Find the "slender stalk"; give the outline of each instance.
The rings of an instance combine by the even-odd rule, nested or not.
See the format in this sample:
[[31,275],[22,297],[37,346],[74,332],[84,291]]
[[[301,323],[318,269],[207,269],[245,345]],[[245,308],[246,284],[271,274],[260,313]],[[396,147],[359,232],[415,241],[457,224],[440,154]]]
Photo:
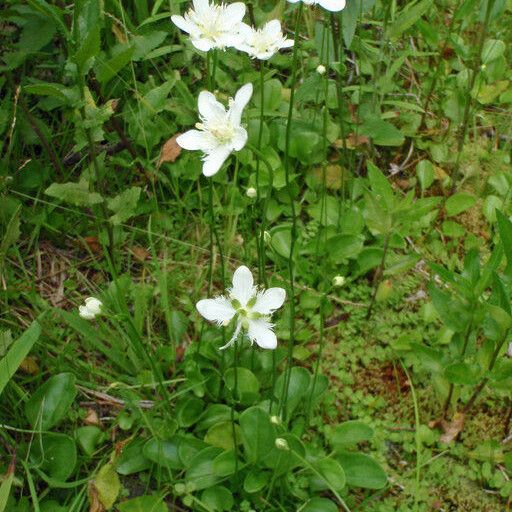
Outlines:
[[462,124],[459,130],[457,145],[457,154],[455,166],[453,174],[453,189],[455,186],[455,181],[460,170],[461,158],[468,130],[469,117],[473,103],[473,99],[471,93],[474,87],[479,70],[481,66],[481,57],[483,48],[487,34],[490,17],[495,0],[488,0],[483,29],[480,34],[479,42],[477,46],[475,63],[468,87]]
[[273,186],[273,179],[274,175],[272,167],[262,152],[257,148],[248,143],[247,147],[257,155],[259,161],[263,162],[267,169],[269,177],[269,188],[263,204],[261,219],[260,231],[258,243],[259,248],[259,252],[258,256],[261,261],[259,265],[261,264],[261,279],[266,287],[268,285],[265,270],[265,232],[267,220],[267,214],[269,201],[271,197]]
[[[261,152],[261,148],[264,122],[264,101],[265,97],[264,92],[264,61],[260,61],[260,118],[257,145],[258,152]],[[264,233],[263,224],[262,222],[261,227],[259,242],[257,238],[258,252],[258,261],[259,281],[266,283],[266,279],[264,269]],[[257,199],[258,205],[260,202],[260,165],[261,157],[258,156],[256,164],[256,181]],[[272,192],[270,187],[268,195]]]
[[299,38],[303,8],[303,3],[300,2],[297,10],[294,37],[294,45],[292,61],[291,87],[289,107],[287,118],[284,163],[286,188],[289,196],[292,217],[290,251],[288,262],[290,285],[290,329],[286,371],[285,376],[285,381],[281,398],[281,409],[286,417],[286,405],[290,381],[295,331],[295,303],[294,264],[293,260],[296,237],[297,224],[293,193],[290,180],[290,153],[291,131],[296,82],[297,78],[298,52]]
[[374,288],[372,294],[371,300],[367,312],[366,319],[369,320],[371,316],[373,308],[374,307],[379,286],[381,284],[384,272],[385,264],[386,259],[389,248],[389,244],[391,232],[386,234],[383,248],[383,252],[381,260],[375,276]]
[[415,470],[416,484],[417,490],[419,490],[420,480],[420,472],[421,464],[420,466],[421,453],[422,445],[419,432],[420,424],[419,408],[418,403],[416,392],[411,378],[407,369],[401,359],[400,362],[403,370],[407,377],[411,391],[411,394],[413,402],[415,421],[415,434],[416,456],[416,465]]
[[235,413],[235,407],[238,400],[238,340],[235,340],[235,343],[233,345],[233,359],[234,381],[233,400],[231,408],[231,420],[233,441],[233,445],[235,460],[235,482],[238,483],[238,453],[236,432]]
[[[489,377],[485,377],[475,389],[475,390],[466,404],[462,410],[462,414],[467,414],[474,404],[480,394],[489,380]],[[507,340],[510,330],[507,330],[502,339],[497,345],[493,354],[491,358],[488,369],[488,373],[492,371],[497,360],[499,354],[503,346]]]
[[324,306],[324,302],[326,298],[326,294],[324,294],[321,299],[320,306],[320,318],[319,341],[319,346],[316,361],[312,384],[311,391],[307,400],[306,411],[306,420],[305,424],[308,425],[310,419],[313,400],[315,390],[319,372],[325,343],[324,342],[324,327],[325,321]]
[[[340,130],[340,134],[342,141],[344,165],[348,165],[348,151],[346,139],[346,133],[343,112],[343,99],[341,74],[342,70],[342,61],[341,63],[342,51],[339,49],[342,48],[342,38],[337,26],[334,13],[331,13],[330,18],[333,41],[334,57],[335,61],[338,62],[339,68],[338,73],[335,74],[336,84],[336,90],[338,109],[338,113]],[[342,198],[344,198],[344,180],[342,180]]]
[[[467,348],[471,331],[472,331],[473,317],[471,317],[466,331],[463,346],[460,355],[461,360],[465,355]],[[452,398],[454,390],[455,385],[451,382],[449,389],[448,395],[443,408],[443,418],[446,419],[448,411]]]
[[428,109],[438,82],[444,59],[444,55],[451,37],[455,24],[455,15],[458,10],[462,0],[457,0],[457,3],[454,9],[454,14],[451,18],[447,33],[439,54],[433,79],[430,83],[429,87],[423,107],[423,111],[419,125],[420,130],[424,123]]

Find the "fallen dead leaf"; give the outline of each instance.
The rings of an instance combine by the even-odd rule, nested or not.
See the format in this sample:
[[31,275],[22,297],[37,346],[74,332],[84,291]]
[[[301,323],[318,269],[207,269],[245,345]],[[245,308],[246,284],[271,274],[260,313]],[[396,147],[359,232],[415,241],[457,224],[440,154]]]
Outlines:
[[112,26],[112,31],[117,41],[122,44],[126,44],[128,42],[127,37],[125,33],[117,23],[113,23]]
[[461,412],[456,412],[453,417],[451,421],[447,421],[443,419],[433,421],[429,423],[429,427],[431,428],[442,427],[443,433],[440,437],[440,441],[448,444],[455,440],[463,429],[464,427],[465,415]]
[[[359,135],[354,133],[350,133],[345,140],[347,148],[352,149],[359,146],[364,145],[369,143],[369,138],[364,135]],[[342,139],[339,139],[334,142],[335,147],[339,149],[344,147]]]
[[84,419],[84,423],[85,425],[96,426],[100,426],[101,424],[97,413],[94,409],[90,408],[88,409],[87,410],[87,414],[85,418]]
[[88,236],[83,238],[88,247],[90,251],[94,254],[98,254],[102,252],[102,248],[101,244],[96,236]]
[[35,375],[39,373],[39,366],[35,359],[35,358],[28,356],[30,357],[27,357],[21,362],[20,367],[24,372],[31,375]]
[[157,166],[158,167],[165,162],[175,162],[181,152],[181,147],[177,144],[176,140],[180,133],[178,133],[166,141],[162,147],[159,160]]
[[[339,165],[334,164],[328,165],[325,169],[325,186],[329,189],[333,190],[337,190],[341,188],[343,180],[344,174],[344,169]],[[314,168],[314,175],[317,181],[320,183],[323,181],[323,172],[324,172],[322,167]]]
[[105,509],[101,503],[99,499],[98,492],[93,482],[90,482],[88,488],[88,493],[90,505],[89,512],[105,512]]
[[144,248],[140,246],[136,246],[131,249],[131,251],[136,260],[142,262],[146,260],[150,257],[150,253]]

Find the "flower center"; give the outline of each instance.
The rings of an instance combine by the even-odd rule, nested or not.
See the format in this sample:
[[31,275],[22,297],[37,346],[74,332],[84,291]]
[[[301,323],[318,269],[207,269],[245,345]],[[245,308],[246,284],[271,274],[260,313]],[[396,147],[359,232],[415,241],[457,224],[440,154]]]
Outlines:
[[196,23],[202,33],[204,37],[214,40],[220,37],[223,31],[222,18],[222,12],[223,6],[211,6],[207,13],[202,13],[203,15],[196,18]]
[[220,144],[224,144],[228,143],[233,139],[234,135],[234,130],[230,122],[225,122],[227,123],[212,125],[214,126],[208,126],[208,131],[217,139]]

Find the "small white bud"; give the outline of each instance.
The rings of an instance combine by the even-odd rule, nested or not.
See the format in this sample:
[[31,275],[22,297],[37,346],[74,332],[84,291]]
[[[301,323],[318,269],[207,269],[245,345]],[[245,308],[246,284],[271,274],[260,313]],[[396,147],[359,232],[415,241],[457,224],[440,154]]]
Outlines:
[[257,191],[255,188],[251,187],[249,187],[246,191],[246,193],[247,197],[252,198],[258,197],[257,196]]
[[281,420],[279,416],[273,415],[275,416],[271,416],[270,420],[272,424],[279,425],[281,422]]
[[267,245],[271,243],[271,235],[268,231],[264,231],[264,241]]
[[346,280],[344,276],[338,275],[333,278],[332,283],[333,287],[343,287],[346,282]]
[[324,65],[320,64],[316,69],[317,73],[321,74],[319,75],[324,75],[326,72],[326,67]]
[[512,357],[512,342],[510,342],[507,350],[506,354],[508,357]]
[[101,314],[101,311],[103,304],[99,299],[93,297],[89,297],[85,299],[85,305],[79,306],[79,315],[83,318],[87,320],[93,320],[97,315]]
[[290,449],[287,441],[283,438],[276,438],[275,443],[276,448],[280,450],[289,451]]

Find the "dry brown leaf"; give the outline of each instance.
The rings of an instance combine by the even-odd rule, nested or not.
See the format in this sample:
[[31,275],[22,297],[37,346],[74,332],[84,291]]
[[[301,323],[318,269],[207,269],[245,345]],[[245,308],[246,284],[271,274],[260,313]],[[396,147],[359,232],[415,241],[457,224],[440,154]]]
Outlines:
[[157,166],[158,167],[165,162],[175,162],[181,152],[181,148],[176,141],[176,140],[180,133],[178,133],[166,141],[162,147],[159,160]]
[[122,29],[117,23],[113,23],[112,26],[112,31],[117,41],[122,44],[126,44],[128,42],[126,34]]
[[[358,146],[364,145],[369,143],[369,138],[364,135],[359,135],[354,133],[350,133],[345,140],[347,148],[352,149]],[[335,147],[339,149],[344,147],[342,139],[339,139],[334,142]]]
[[99,242],[98,237],[94,236],[86,236],[88,237],[84,237],[84,240],[87,245],[89,249],[93,254],[97,254],[101,253],[102,249],[101,243]]
[[94,409],[90,408],[87,411],[86,417],[84,419],[84,423],[85,425],[96,426],[100,426],[101,424],[97,413]]
[[[333,164],[329,165],[325,168],[325,186],[329,189],[333,190],[337,190],[341,188],[343,180],[344,170],[340,165]],[[321,183],[323,180],[323,173],[324,171],[322,167],[319,167],[314,169],[315,178]]]
[[93,482],[89,482],[88,491],[89,500],[90,504],[89,512],[105,512],[105,509],[101,503],[99,499],[98,493],[96,488]]
[[440,441],[444,443],[450,443],[455,440],[464,427],[465,416],[463,412],[458,412],[454,414],[451,422],[441,421],[441,425],[443,429],[444,433],[440,437]]
[[150,253],[144,248],[140,246],[136,246],[131,249],[131,251],[133,255],[138,261],[143,262],[149,258],[150,257]]
[[29,374],[31,375],[35,375],[39,373],[39,367],[37,361],[36,363],[36,359],[30,356],[28,357],[27,357],[21,362],[20,367],[24,372]]

